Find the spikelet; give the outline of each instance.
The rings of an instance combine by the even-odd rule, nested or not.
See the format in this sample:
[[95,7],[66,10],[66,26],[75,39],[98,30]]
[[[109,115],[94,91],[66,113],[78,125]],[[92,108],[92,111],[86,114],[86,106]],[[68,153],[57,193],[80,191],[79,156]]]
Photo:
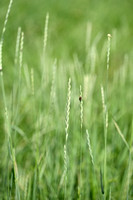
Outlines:
[[110,46],[111,34],[108,34],[107,37],[108,37],[108,41],[107,52],[107,71],[109,69],[109,65],[110,53]]
[[91,147],[90,139],[89,134],[87,129],[86,131],[87,138],[87,142],[89,149],[89,154],[90,152],[91,161],[94,168],[94,161]]
[[19,49],[21,36],[21,27],[18,28],[18,29],[16,43],[15,56],[15,65],[17,65],[18,58],[19,54]]
[[67,148],[65,144],[64,146],[64,174],[68,173],[67,172]]
[[68,86],[68,90],[67,99],[67,103],[66,118],[66,126],[65,130],[66,134],[66,144],[64,146],[64,173],[67,178],[67,164],[68,166],[67,160],[67,156],[68,158],[67,153],[67,145],[68,135],[69,121],[70,109],[71,95],[71,80],[69,77]]
[[0,73],[2,70],[2,52],[3,46],[4,36],[6,29],[6,27],[8,20],[9,15],[13,1],[14,0],[10,0],[8,8],[5,19],[4,24],[2,31],[0,42]]
[[48,32],[48,27],[49,17],[49,13],[47,13],[45,22],[44,33],[43,46],[43,53],[45,53],[46,48],[47,44]]
[[67,174],[68,162],[67,147],[68,134],[69,122],[70,109],[71,97],[71,80],[69,77],[68,86],[67,101],[66,116],[66,122],[65,120],[66,125],[65,129],[66,137],[64,148],[64,171],[62,176],[61,179],[59,186],[59,190],[62,185],[64,181],[65,178],[65,184],[67,180]]
[[23,56],[23,52],[24,38],[24,33],[22,31],[21,35],[20,48],[19,61],[20,71],[22,67]]
[[6,29],[6,27],[8,20],[9,15],[13,1],[14,0],[10,0],[8,8],[5,19],[3,28],[1,38],[2,45],[3,44],[4,36]]
[[67,144],[68,134],[69,122],[70,108],[71,94],[71,80],[69,77],[68,87],[68,91],[67,100],[67,104],[66,115],[66,119],[65,123],[66,121],[66,126],[65,130],[66,134],[66,142]]

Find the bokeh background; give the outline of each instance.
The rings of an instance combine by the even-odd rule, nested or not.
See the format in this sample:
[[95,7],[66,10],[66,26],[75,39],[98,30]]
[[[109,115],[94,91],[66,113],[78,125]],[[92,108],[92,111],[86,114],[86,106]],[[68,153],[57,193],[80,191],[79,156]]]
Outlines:
[[[7,65],[14,57],[16,34],[17,36],[17,30],[20,25],[25,34],[25,55],[27,62],[34,64],[33,63],[34,55],[39,55],[42,44],[45,20],[46,13],[49,12],[50,18],[49,23],[49,27],[48,50],[51,55],[58,58],[72,58],[74,53],[77,52],[79,57],[83,62],[84,58],[86,31],[87,24],[88,22],[92,23],[92,37],[95,38],[98,33],[102,33],[101,41],[106,38],[107,33],[112,33],[113,29],[117,31],[118,55],[120,57],[126,52],[132,50],[133,20],[132,10],[133,6],[133,1],[131,0],[87,0],[66,0],[46,0],[48,1],[40,0],[36,1],[36,0],[29,1],[25,0],[21,0],[17,1],[14,0],[13,6],[10,15],[6,33],[5,37],[4,50],[4,64]],[[2,30],[4,20],[9,1],[7,0],[0,1],[0,30]],[[36,63],[37,58],[34,62]]]

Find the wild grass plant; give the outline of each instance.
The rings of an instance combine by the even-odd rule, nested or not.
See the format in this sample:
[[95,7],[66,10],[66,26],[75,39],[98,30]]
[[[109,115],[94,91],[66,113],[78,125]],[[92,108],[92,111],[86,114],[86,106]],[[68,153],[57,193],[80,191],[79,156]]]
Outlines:
[[46,17],[43,43],[38,63],[40,64],[35,67],[28,65],[24,55],[26,43],[24,42],[25,38],[22,28],[18,28],[14,58],[12,66],[6,66],[9,70],[13,70],[12,77],[12,85],[8,86],[8,82],[3,63],[3,54],[4,36],[12,2],[11,0],[7,12],[0,42],[0,58],[1,102],[0,123],[2,146],[0,149],[0,170],[1,174],[0,181],[0,199],[23,199],[27,200],[46,199],[113,199],[127,199],[129,200],[133,198],[132,180],[132,166],[133,162],[132,147],[133,134],[132,101],[133,96],[132,91],[132,53],[126,54],[119,66],[113,66],[113,57],[117,49],[116,31],[112,31],[112,36],[105,37],[105,43],[99,45],[102,34],[98,34],[93,40],[92,35],[93,26],[89,22],[87,26],[87,32],[84,63],[80,60],[79,56],[75,53],[72,60],[65,61],[50,57],[47,49],[49,13]]

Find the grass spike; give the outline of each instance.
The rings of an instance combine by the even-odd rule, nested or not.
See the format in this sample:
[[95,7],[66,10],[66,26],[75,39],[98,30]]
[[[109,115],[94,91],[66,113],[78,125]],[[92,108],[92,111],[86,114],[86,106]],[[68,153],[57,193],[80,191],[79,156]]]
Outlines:
[[68,139],[68,135],[69,121],[70,109],[71,95],[71,79],[69,78],[68,84],[68,88],[67,101],[66,115],[66,126],[65,130],[66,134],[66,144]]
[[19,53],[20,42],[21,36],[21,27],[18,28],[18,29],[16,43],[15,56],[15,67],[17,65]]
[[92,151],[90,140],[89,134],[87,129],[86,131],[87,138],[87,142],[89,149],[89,154],[90,152],[91,161],[94,168],[94,161]]
[[23,52],[24,40],[24,33],[22,31],[21,35],[20,46],[20,50],[19,61],[20,71],[22,67],[23,56]]
[[109,70],[109,66],[110,56],[110,46],[111,34],[109,34],[107,35],[108,39],[107,50],[107,70]]
[[46,47],[47,45],[48,31],[48,27],[49,17],[49,13],[47,13],[46,16],[45,25],[44,30],[44,34],[43,47],[43,54],[45,54]]

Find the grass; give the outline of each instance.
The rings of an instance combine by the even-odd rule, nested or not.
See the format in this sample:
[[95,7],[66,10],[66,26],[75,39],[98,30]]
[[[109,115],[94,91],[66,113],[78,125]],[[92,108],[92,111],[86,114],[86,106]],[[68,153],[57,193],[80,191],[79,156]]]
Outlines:
[[[132,91],[132,79],[133,75],[132,64],[133,59],[131,46],[127,43],[124,49],[119,47],[124,47],[123,43],[127,38],[129,31],[128,27],[131,21],[117,29],[113,29],[115,22],[103,26],[103,34],[99,33],[99,29],[94,30],[95,25],[84,20],[88,16],[86,11],[83,13],[86,4],[81,6],[81,18],[77,29],[71,21],[69,27],[73,27],[72,31],[68,30],[69,36],[74,35],[75,37],[74,43],[69,37],[62,43],[63,39],[59,37],[62,44],[60,44],[58,38],[56,46],[52,30],[53,26],[51,11],[55,4],[53,1],[50,8],[47,2],[48,11],[45,17],[45,23],[40,27],[38,35],[34,35],[34,27],[29,31],[33,31],[31,39],[23,24],[21,28],[15,28],[16,33],[15,35],[12,29],[13,39],[7,37],[6,32],[10,32],[11,26],[16,26],[18,22],[12,21],[12,14],[18,12],[13,9],[10,14],[10,5],[6,17],[2,31],[0,54],[0,73],[1,85],[0,96],[1,100],[0,111],[0,130],[1,134],[0,161],[0,199],[24,199],[26,200],[47,199],[126,199],[130,200],[133,198],[132,179],[132,166],[133,160],[132,149],[133,131],[132,100],[133,96]],[[56,22],[58,25],[60,15],[65,19],[65,13],[68,17],[67,11],[73,15],[74,8],[68,9],[74,4],[68,1],[66,7],[62,0],[54,9],[60,11]],[[103,1],[96,10],[99,12],[106,7],[105,14],[109,8],[105,6],[112,4],[110,0],[107,4]],[[15,54],[5,49],[10,41],[13,45]],[[111,35],[106,36],[104,29],[111,26],[113,30]],[[129,6],[125,1],[122,7],[118,12]],[[86,37],[80,36],[81,30],[86,33]],[[27,40],[33,40],[35,43],[30,46]],[[60,25],[67,29],[67,18],[64,27],[60,21]],[[44,26],[44,35],[39,32]],[[90,3],[92,8],[96,8],[96,4]],[[34,19],[38,19],[38,14],[34,13]],[[33,0],[32,8],[37,6]],[[80,0],[75,4],[80,7]],[[75,21],[78,12],[75,10]],[[24,11],[23,3],[20,1],[21,6]],[[30,24],[27,18],[25,24]],[[99,23],[101,23],[102,15],[99,19]],[[83,47],[79,50],[80,43]],[[72,56],[68,55],[71,52],[73,52]],[[109,9],[113,10],[114,5]],[[128,15],[130,18],[130,8]],[[27,53],[29,48],[31,53]],[[17,4],[14,0],[13,5]],[[94,18],[91,22],[95,22]],[[62,59],[58,54],[62,55]],[[31,47],[35,44],[34,48]]]

